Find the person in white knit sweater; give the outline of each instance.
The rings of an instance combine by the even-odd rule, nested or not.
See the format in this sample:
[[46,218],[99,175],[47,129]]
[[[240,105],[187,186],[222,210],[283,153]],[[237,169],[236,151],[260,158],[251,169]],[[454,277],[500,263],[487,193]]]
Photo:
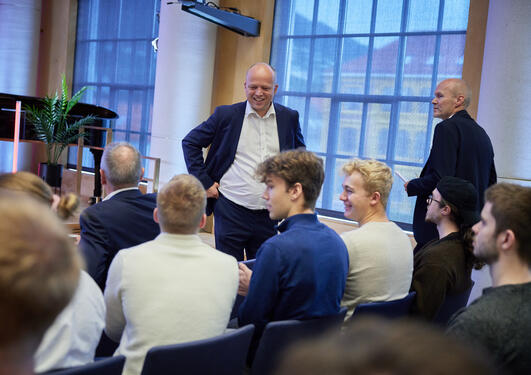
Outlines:
[[115,355],[124,355],[126,359],[123,375],[140,375],[147,350],[154,346],[174,344],[208,338],[221,334],[225,331],[238,288],[238,269],[236,259],[214,249],[203,243],[196,232],[206,223],[205,209],[206,195],[201,183],[192,175],[178,175],[171,179],[158,193],[154,219],[161,227],[161,234],[152,240],[118,253],[111,264],[104,295],[107,309],[105,331],[110,338],[120,343]]
[[343,184],[343,191],[340,196],[340,200],[344,202],[344,216],[359,223],[360,228],[341,234],[349,253],[349,272],[347,278],[345,291],[341,304],[348,308],[346,319],[350,318],[356,305],[369,302],[394,300],[405,297],[408,293],[411,283],[413,264],[413,255],[411,242],[406,234],[393,222],[389,220],[386,214],[386,207],[393,181],[391,170],[386,164],[375,160],[354,159],[343,166],[345,177]]

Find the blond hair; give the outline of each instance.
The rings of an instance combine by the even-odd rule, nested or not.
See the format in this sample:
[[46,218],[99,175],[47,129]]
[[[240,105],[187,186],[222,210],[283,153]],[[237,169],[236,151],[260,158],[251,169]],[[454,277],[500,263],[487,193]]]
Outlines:
[[79,278],[81,261],[72,241],[68,236],[65,228],[47,206],[25,195],[14,192],[2,191],[0,197],[0,269],[0,320],[3,326],[0,338],[0,347],[6,348],[29,339],[38,343],[45,331],[64,307],[68,304],[76,289]]
[[[47,205],[51,205],[53,201],[53,192],[51,188],[43,179],[32,173],[23,171],[20,171],[15,173],[10,173],[0,174],[0,188],[3,188],[7,190],[16,191],[27,193],[37,200]],[[57,215],[63,220],[68,218],[73,215],[79,205],[79,198],[74,193],[69,193],[61,197],[57,207]]]
[[173,177],[159,192],[157,196],[157,206],[159,223],[163,231],[168,233],[185,234],[196,233],[206,208],[206,194],[204,188],[197,178],[191,175],[182,174]]
[[349,176],[356,172],[358,172],[362,176],[364,189],[370,194],[378,191],[380,195],[380,200],[384,208],[386,208],[393,181],[391,169],[384,163],[373,159],[365,160],[356,158],[343,165],[342,170],[345,175]]

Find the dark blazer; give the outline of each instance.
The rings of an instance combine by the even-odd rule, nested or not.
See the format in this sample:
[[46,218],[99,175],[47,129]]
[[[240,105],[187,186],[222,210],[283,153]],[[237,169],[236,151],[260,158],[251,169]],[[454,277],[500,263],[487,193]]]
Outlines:
[[[219,182],[222,177],[233,163],[239,140],[245,114],[246,102],[241,102],[231,105],[219,106],[207,120],[190,131],[183,139],[182,146],[188,172],[198,178],[206,189],[212,186],[214,182]],[[280,151],[301,147],[305,146],[299,123],[298,112],[278,104],[274,103],[279,140]],[[208,199],[207,214],[212,213],[216,199]],[[202,149],[210,146],[206,160],[204,160]]]
[[497,178],[494,162],[494,153],[490,139],[484,129],[477,124],[466,111],[462,110],[456,113],[450,118],[443,121],[436,125],[434,133],[432,147],[427,161],[419,177],[410,181],[407,186],[408,196],[417,196],[413,220],[413,231],[417,243],[424,244],[438,237],[435,225],[425,222],[425,218],[427,207],[426,199],[432,192],[441,178],[445,176],[454,176],[470,181],[476,188],[478,194],[477,199],[477,205],[478,211],[483,205],[484,199],[483,195],[487,187],[495,183]]
[[138,190],[128,190],[119,193],[109,199],[98,203],[85,209],[80,216],[81,239],[79,245],[80,250],[86,262],[87,272],[91,275],[102,290],[104,289],[110,264],[117,252],[122,249],[131,247],[153,239],[160,233],[159,225],[153,220],[153,211],[156,206],[156,194],[143,194]]

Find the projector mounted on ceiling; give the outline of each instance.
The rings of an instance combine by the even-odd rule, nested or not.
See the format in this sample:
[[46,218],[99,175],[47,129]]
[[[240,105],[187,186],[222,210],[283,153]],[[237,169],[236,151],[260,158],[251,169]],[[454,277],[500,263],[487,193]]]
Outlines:
[[181,0],[182,10],[200,17],[208,21],[212,22],[244,36],[259,36],[260,30],[260,21],[250,17],[242,15],[235,9],[231,9],[232,11],[221,9],[215,4],[211,2],[204,3],[204,2],[189,0],[191,1]]

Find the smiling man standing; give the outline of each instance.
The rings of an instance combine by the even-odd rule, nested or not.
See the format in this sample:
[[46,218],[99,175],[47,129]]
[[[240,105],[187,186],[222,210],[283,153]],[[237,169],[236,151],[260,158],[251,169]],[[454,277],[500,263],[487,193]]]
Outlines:
[[[258,164],[280,151],[305,147],[303,137],[300,129],[298,112],[273,102],[278,86],[274,69],[266,63],[256,63],[248,69],[244,86],[247,101],[226,106],[217,107],[213,115],[191,131],[182,141],[184,156],[189,173],[198,178],[206,189],[208,201],[207,214],[214,213],[216,248],[243,261],[244,248],[248,259],[254,258],[257,250],[265,240],[275,234],[274,226],[276,222],[270,219],[264,201],[260,198],[264,186],[254,178],[254,172]],[[203,157],[203,148],[210,147],[205,161]]]
[[427,207],[426,200],[443,176],[450,176],[462,178],[472,183],[477,191],[477,210],[483,206],[483,194],[487,187],[495,183],[497,178],[494,163],[494,153],[490,139],[484,129],[478,125],[465,109],[470,105],[471,92],[466,82],[460,79],[446,79],[437,86],[433,101],[433,116],[444,120],[435,127],[432,146],[429,157],[419,177],[403,184],[408,196],[417,196],[413,220],[413,231],[417,245],[415,251],[431,240],[436,239],[438,235],[435,225],[424,220],[426,215]]

